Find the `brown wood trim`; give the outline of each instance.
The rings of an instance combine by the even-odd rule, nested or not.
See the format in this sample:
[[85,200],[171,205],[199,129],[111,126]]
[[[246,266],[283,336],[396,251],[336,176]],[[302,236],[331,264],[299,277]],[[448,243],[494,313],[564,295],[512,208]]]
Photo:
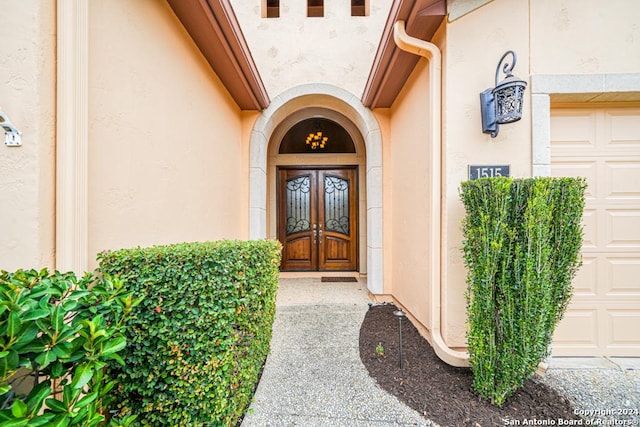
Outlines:
[[227,89],[232,97],[242,110],[260,110],[266,108],[270,102],[268,95],[260,76],[229,0],[167,0],[170,6],[210,65]]
[[405,20],[407,32],[411,36],[425,40],[431,40],[436,31],[443,21],[446,14],[446,0],[394,0],[384,28],[382,36],[361,100],[366,107],[372,108],[387,108],[392,105],[420,57],[400,50],[396,45],[393,38],[393,26],[397,20]]

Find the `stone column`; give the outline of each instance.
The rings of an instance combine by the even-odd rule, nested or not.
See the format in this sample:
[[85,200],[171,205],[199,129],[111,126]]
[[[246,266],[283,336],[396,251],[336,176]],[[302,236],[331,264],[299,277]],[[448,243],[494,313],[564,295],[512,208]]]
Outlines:
[[57,0],[57,124],[56,147],[56,269],[63,271],[72,271],[80,275],[87,269],[88,227],[88,54],[88,0]]

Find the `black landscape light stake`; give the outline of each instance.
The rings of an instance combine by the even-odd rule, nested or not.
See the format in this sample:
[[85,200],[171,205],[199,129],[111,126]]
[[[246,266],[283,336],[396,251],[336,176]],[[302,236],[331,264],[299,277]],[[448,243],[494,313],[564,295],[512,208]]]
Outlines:
[[400,364],[400,369],[403,369],[403,353],[402,332],[402,321],[405,316],[405,313],[401,310],[403,309],[400,309],[393,312],[394,315],[397,316],[399,323],[399,342]]

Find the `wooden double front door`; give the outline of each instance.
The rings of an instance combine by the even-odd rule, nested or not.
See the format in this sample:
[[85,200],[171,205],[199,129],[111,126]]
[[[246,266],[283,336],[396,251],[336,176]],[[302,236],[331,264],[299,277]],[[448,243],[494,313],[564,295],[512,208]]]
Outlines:
[[345,271],[357,269],[357,200],[356,167],[344,167],[342,168],[279,168],[277,185],[278,227],[278,237],[283,245],[283,255],[281,267],[282,271]]

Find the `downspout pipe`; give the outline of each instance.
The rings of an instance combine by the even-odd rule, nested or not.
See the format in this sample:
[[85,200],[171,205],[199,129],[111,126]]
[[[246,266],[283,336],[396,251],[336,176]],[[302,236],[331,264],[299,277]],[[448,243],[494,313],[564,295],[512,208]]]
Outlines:
[[432,152],[430,170],[430,176],[433,187],[431,194],[431,211],[430,232],[431,236],[437,236],[439,244],[437,250],[430,251],[431,263],[430,325],[429,330],[431,338],[431,343],[437,356],[450,365],[458,367],[469,367],[469,356],[467,352],[457,351],[447,346],[441,334],[442,312],[442,279],[441,252],[444,251],[441,225],[442,219],[442,162],[441,109],[442,59],[440,49],[434,44],[408,35],[405,30],[405,21],[399,20],[394,25],[394,41],[401,50],[418,55],[427,59],[429,63],[429,116],[430,140],[432,144]]

